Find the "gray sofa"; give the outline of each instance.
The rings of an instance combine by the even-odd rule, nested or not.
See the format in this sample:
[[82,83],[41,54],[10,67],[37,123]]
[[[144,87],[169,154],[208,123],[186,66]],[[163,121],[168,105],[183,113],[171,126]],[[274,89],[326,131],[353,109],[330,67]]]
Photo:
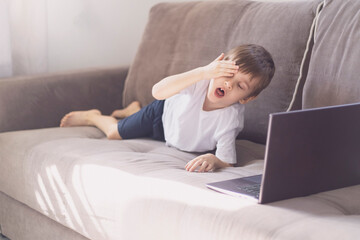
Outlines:
[[[90,239],[197,239],[360,239],[360,185],[262,205],[207,189],[205,183],[262,173],[268,118],[268,113],[356,102],[360,101],[360,43],[360,0],[327,0],[276,2],[254,2],[239,0],[177,3],[165,3],[154,6],[133,64],[129,67],[93,69],[74,72],[0,79],[0,225],[3,234],[14,240],[39,239],[71,240]],[[262,45],[272,53],[277,69],[272,83],[256,100],[246,105],[245,128],[236,141],[238,166],[207,173],[191,173],[184,170],[185,164],[196,155],[165,146],[163,142],[146,139],[117,141],[107,140],[102,132],[92,127],[57,128],[62,116],[70,111],[98,108],[106,115],[136,99],[144,105],[152,101],[150,87],[165,76],[206,64],[221,52],[243,43],[256,43]]]

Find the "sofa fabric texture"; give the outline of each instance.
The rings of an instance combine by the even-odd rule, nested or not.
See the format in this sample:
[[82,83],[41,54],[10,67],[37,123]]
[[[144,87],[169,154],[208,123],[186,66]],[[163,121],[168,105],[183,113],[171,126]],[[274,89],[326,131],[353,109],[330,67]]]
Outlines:
[[[258,98],[246,105],[245,116],[245,126],[239,137],[265,144],[269,112],[275,112],[286,111],[291,103],[298,80],[303,82],[305,78],[299,79],[301,65],[307,45],[311,28],[319,1],[269,2],[257,2],[245,1],[213,1],[181,3],[162,3],[152,8],[147,26],[134,61],[130,68],[124,91],[124,106],[137,99],[144,105],[149,104],[153,99],[151,92],[152,86],[162,78],[208,64],[223,52],[242,44],[253,43],[264,46],[273,56],[276,67],[275,75],[269,87],[262,92]],[[301,99],[295,100],[301,103]]]
[[0,79],[0,132],[51,127],[59,126],[61,118],[68,112],[78,110],[86,110],[94,108],[100,109],[105,114],[110,114],[114,109],[122,107],[122,90],[124,85],[124,81],[127,75],[128,67],[115,67],[117,68],[87,69],[67,72],[38,75],[34,75]]
[[18,239],[21,240],[33,239],[40,240],[89,240],[82,235],[62,225],[43,214],[12,198],[0,191],[0,220],[2,233],[6,234],[7,239],[14,240]]
[[360,60],[359,62],[360,50],[359,46],[360,38],[360,1],[346,0],[341,1],[337,0],[326,0],[324,8],[317,24],[315,36],[315,45],[312,52],[307,80],[304,87],[304,92],[303,107],[308,108],[321,107],[325,106],[360,102],[360,85],[358,83],[360,79]]

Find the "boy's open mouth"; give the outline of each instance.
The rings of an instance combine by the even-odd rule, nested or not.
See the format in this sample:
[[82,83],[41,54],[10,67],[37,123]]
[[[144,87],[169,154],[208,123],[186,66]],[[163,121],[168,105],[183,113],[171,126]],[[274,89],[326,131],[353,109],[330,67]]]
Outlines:
[[223,97],[225,95],[225,91],[221,88],[217,88],[215,91],[215,95],[218,97]]

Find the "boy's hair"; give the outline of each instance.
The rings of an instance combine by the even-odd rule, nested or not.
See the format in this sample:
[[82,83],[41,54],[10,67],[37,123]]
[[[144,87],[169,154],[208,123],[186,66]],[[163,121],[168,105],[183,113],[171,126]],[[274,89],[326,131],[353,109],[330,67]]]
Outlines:
[[256,87],[249,97],[255,97],[264,89],[268,86],[275,72],[275,65],[271,55],[264,47],[258,45],[252,44],[245,44],[232,49],[225,55],[224,60],[235,61],[239,67],[239,71],[246,74],[250,74],[252,79],[256,78],[260,80],[259,81]]

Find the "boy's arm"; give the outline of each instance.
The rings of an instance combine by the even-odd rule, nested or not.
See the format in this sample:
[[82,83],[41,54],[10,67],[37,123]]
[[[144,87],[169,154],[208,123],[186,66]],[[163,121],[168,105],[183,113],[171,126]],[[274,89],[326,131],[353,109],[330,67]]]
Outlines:
[[[216,155],[212,154],[207,154],[201,155],[188,162],[185,167],[187,171],[195,171],[198,167],[200,172],[206,172],[217,169],[221,168],[230,167],[234,166],[236,162],[236,150],[235,141],[238,131],[229,131],[226,133],[221,135],[221,137],[217,140],[216,149]],[[224,162],[223,160],[227,160],[229,162]]]
[[236,66],[234,61],[227,61],[223,60],[224,54],[222,53],[219,57],[209,64],[203,67],[196,68],[187,72],[182,73],[170,76],[163,79],[154,85],[152,89],[152,94],[155,99],[160,100],[166,99],[178,93],[184,89],[194,84],[199,81],[206,79],[210,79],[219,77],[223,76],[232,77],[238,70],[238,66]]
[[206,172],[221,168],[230,167],[234,166],[234,165],[224,162],[218,158],[213,154],[208,153],[210,154],[207,154],[201,155],[188,162],[185,167],[186,170],[192,172],[199,168],[198,172]]

